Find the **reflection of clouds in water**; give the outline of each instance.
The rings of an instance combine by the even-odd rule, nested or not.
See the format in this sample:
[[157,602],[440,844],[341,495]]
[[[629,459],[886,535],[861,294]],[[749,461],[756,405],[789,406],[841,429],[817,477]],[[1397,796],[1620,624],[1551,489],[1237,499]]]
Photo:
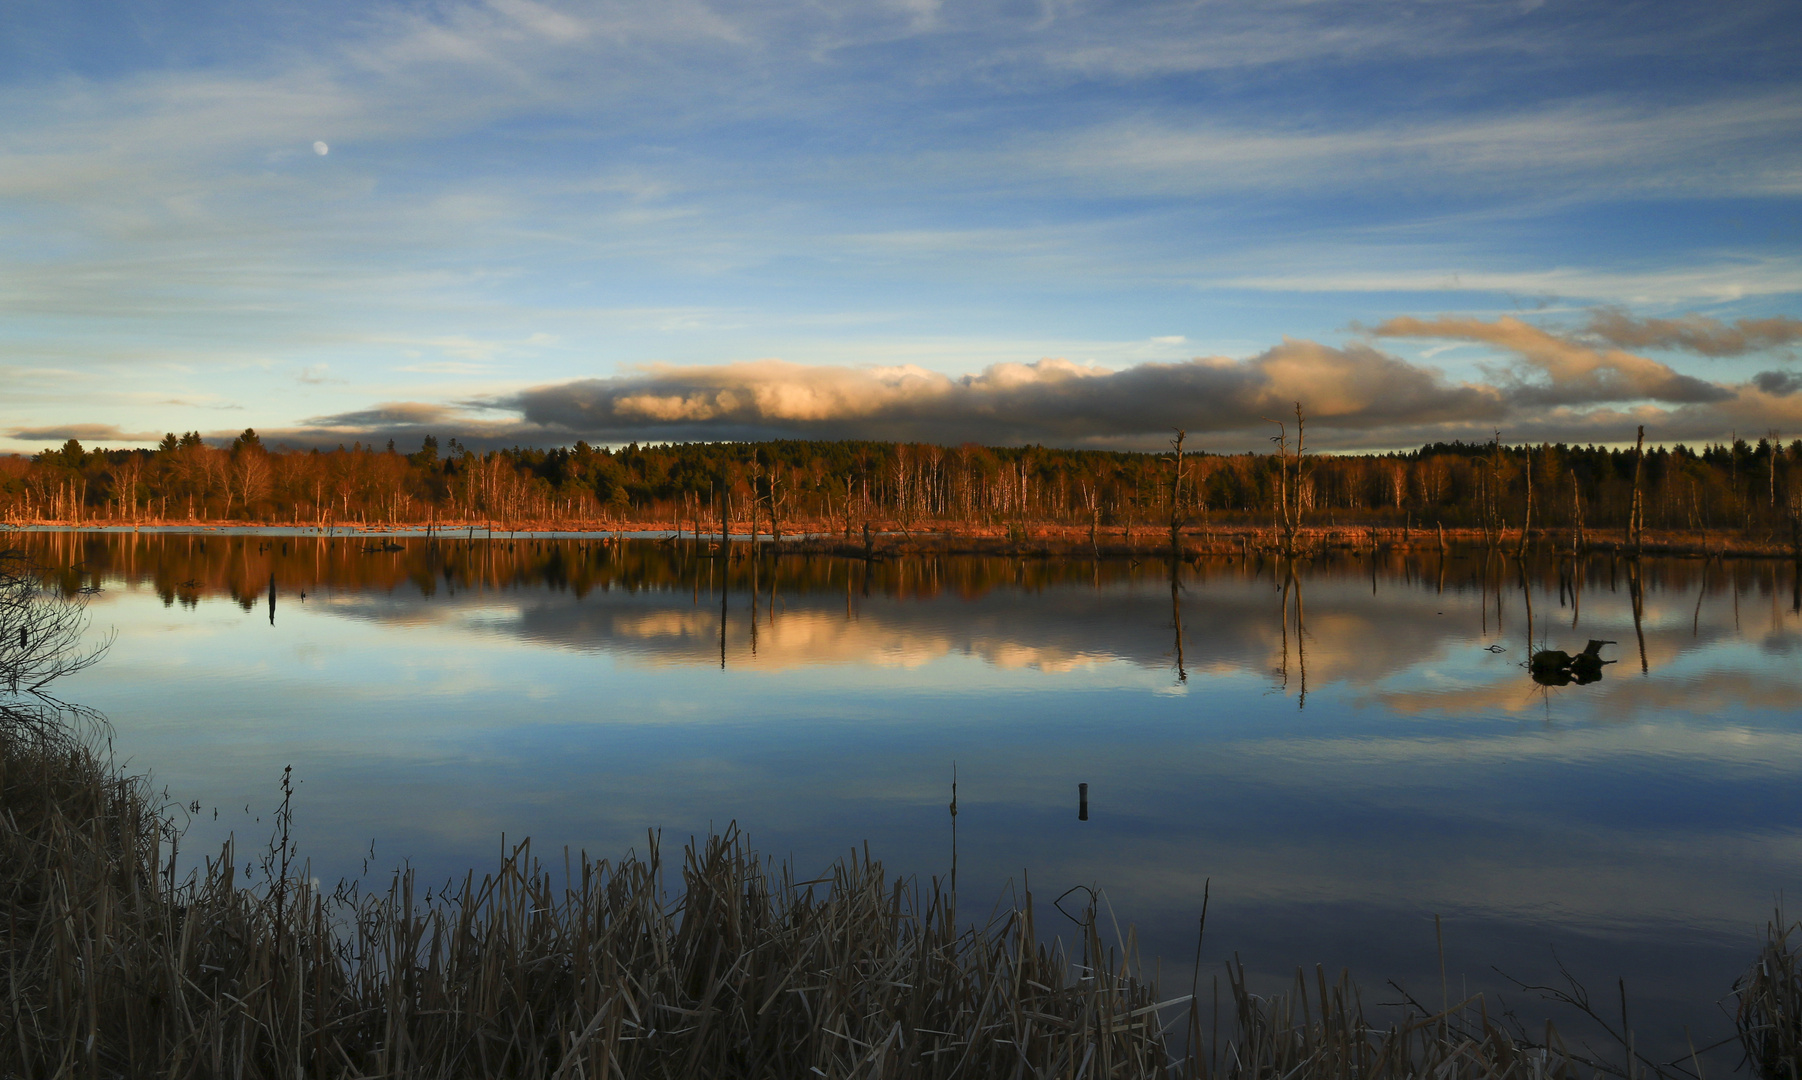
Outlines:
[[[752,650],[749,597],[734,593],[728,602],[726,644],[728,661],[772,671],[815,665],[863,665],[914,669],[952,655],[973,655],[999,668],[1063,672],[1129,659],[1112,650],[1091,647],[1081,639],[1089,619],[1080,616],[1041,627],[1029,598],[1008,603],[946,600],[936,603],[862,598],[854,614],[847,616],[840,600],[810,596],[782,597],[773,617],[764,597],[758,603],[755,654]],[[525,601],[510,597],[472,596],[432,603],[385,600],[340,611],[347,616],[410,628],[462,626],[560,648],[613,653],[628,661],[657,666],[719,662],[720,618],[717,595],[694,602],[692,594],[670,591]]]
[[[777,669],[826,663],[918,667],[945,656],[971,655],[1000,668],[1066,672],[1121,661],[1152,668],[1169,667],[1174,657],[1173,622],[1167,586],[1149,585],[1038,591],[999,589],[973,599],[856,597],[848,614],[844,597],[830,593],[780,593],[773,617],[766,593],[757,600],[757,667]],[[559,648],[615,652],[640,663],[717,663],[720,633],[719,597],[673,589],[570,596],[468,593],[452,599],[383,598],[337,604],[333,612],[408,627],[454,622]],[[1311,678],[1365,683],[1444,649],[1442,629],[1421,623],[1397,591],[1373,602],[1356,584],[1342,588],[1330,583],[1308,592],[1307,650]],[[1187,583],[1182,601],[1186,666],[1193,672],[1267,673],[1283,664],[1282,594],[1266,582],[1225,580]],[[727,659],[751,660],[750,597],[737,590],[728,597]],[[1299,642],[1291,625],[1288,644],[1292,665]]]
[[1802,649],[1802,633],[1787,629],[1773,631],[1764,635],[1759,644],[1761,649],[1769,654],[1787,656]]
[[1802,673],[1718,668],[1676,679],[1624,679],[1606,688],[1591,710],[1600,718],[1625,720],[1644,714],[1684,712],[1700,716],[1728,716],[1747,709],[1792,710],[1802,705]]
[[[1349,842],[1341,836],[1314,837],[1304,832],[1219,839],[1199,838],[1174,846],[1167,839],[1122,853],[1129,872],[1109,884],[1110,895],[1139,911],[1178,896],[1193,904],[1208,880],[1215,900],[1229,895],[1236,905],[1312,905],[1328,909],[1355,903],[1389,915],[1419,912],[1536,924],[1547,937],[1577,932],[1624,934],[1680,928],[1684,934],[1742,935],[1748,930],[1743,898],[1766,887],[1770,867],[1794,866],[1802,856],[1802,836],[1791,833],[1740,840],[1714,834],[1649,840],[1642,834],[1612,832],[1563,843],[1545,843],[1544,833],[1523,831],[1515,842],[1501,841],[1487,830],[1481,848],[1460,843],[1458,836],[1393,832],[1387,841]],[[1035,874],[1056,881],[1061,868],[1052,853],[1034,862]]]
[[1602,682],[1593,685],[1550,688],[1531,683],[1524,671],[1511,669],[1491,682],[1474,684],[1442,680],[1432,689],[1376,692],[1369,700],[1399,715],[1438,714],[1468,716],[1542,713],[1550,700],[1562,709],[1577,708],[1585,719],[1606,722],[1626,722],[1644,716],[1684,713],[1699,716],[1731,715],[1744,709],[1791,710],[1802,706],[1802,680],[1795,673],[1745,669],[1726,657],[1728,665],[1694,673],[1658,672],[1703,651],[1718,652],[1720,648],[1685,650],[1676,642],[1665,642],[1656,648],[1647,644],[1654,678],[1642,676],[1633,653],[1621,655],[1620,663],[1607,666]]
[[[767,612],[759,612],[764,621],[759,628],[755,665],[760,670],[783,670],[806,665],[859,663],[888,668],[919,668],[953,651],[949,637],[903,626],[886,625],[877,620],[848,620],[841,614],[791,609],[771,618]],[[742,653],[749,645],[740,640],[740,661],[750,659]]]
[[[1404,737],[1312,738],[1289,737],[1279,741],[1248,740],[1234,744],[1235,752],[1256,760],[1279,760],[1287,765],[1308,764],[1324,768],[1333,764],[1366,768],[1432,768],[1416,774],[1416,784],[1437,787],[1458,768],[1483,764],[1534,761],[1569,763],[1612,760],[1628,754],[1656,755],[1778,773],[1802,771],[1802,733],[1737,726],[1705,728],[1678,723],[1644,723],[1625,728],[1584,726],[1550,733],[1495,729],[1491,725],[1469,736],[1409,735]],[[1280,781],[1280,772],[1270,778]]]
[[[309,835],[355,867],[378,829],[384,855],[452,874],[490,861],[500,832],[612,855],[667,825],[666,843],[736,818],[774,852],[796,851],[811,866],[864,839],[897,870],[943,870],[949,762],[959,764],[961,872],[983,902],[998,879],[1027,867],[1037,889],[1096,882],[1167,956],[1190,956],[1202,882],[1213,880],[1208,948],[1245,949],[1251,963],[1329,960],[1374,942],[1423,941],[1433,971],[1431,915],[1447,914],[1447,939],[1487,926],[1474,971],[1576,935],[1610,942],[1589,972],[1675,971],[1671,999],[1689,1003],[1728,984],[1669,964],[1671,943],[1705,940],[1735,967],[1747,952],[1740,941],[1802,864],[1801,730],[1794,616],[1772,606],[1760,575],[1741,575],[1738,613],[1717,569],[1697,616],[1697,573],[1653,563],[1644,629],[1651,676],[1641,676],[1625,569],[1610,592],[1606,560],[1594,561],[1575,629],[1550,572],[1534,579],[1532,641],[1574,651],[1590,637],[1617,641],[1604,682],[1544,693],[1519,666],[1531,644],[1513,561],[1500,597],[1456,559],[1442,595],[1431,556],[1405,572],[1354,560],[1303,566],[1306,636],[1281,621],[1282,583],[1233,565],[1186,570],[1180,596],[1187,684],[1177,684],[1169,581],[1114,565],[1058,578],[1055,563],[962,579],[929,596],[881,586],[925,575],[890,564],[866,595],[860,566],[851,589],[799,585],[796,563],[758,591],[757,652],[752,656],[745,572],[726,599],[726,671],[719,671],[721,596],[670,579],[598,578],[584,589],[526,575],[425,593],[411,580],[321,588],[306,606],[283,604],[274,629],[222,596],[174,619],[148,594],[113,659],[134,664],[115,697],[132,697],[131,753],[175,768],[177,788],[268,806],[269,780],[291,761],[304,776]],[[1406,974],[1383,948],[1365,952],[1364,975]],[[1091,783],[1093,820],[1075,826],[1075,784]],[[1298,714],[1300,652],[1305,643],[1309,697]],[[295,663],[262,666],[272,648]]]
[[[1296,631],[1293,590],[1286,609],[1280,580],[1212,566],[1206,573],[1186,573],[1181,594],[1185,665],[1192,679],[1249,674],[1297,690],[1304,658],[1311,692],[1350,687],[1368,691],[1361,700],[1405,713],[1520,713],[1546,707],[1548,696],[1518,666],[1532,647],[1579,649],[1591,637],[1614,641],[1603,683],[1561,692],[1555,701],[1599,718],[1625,718],[1670,704],[1628,685],[1639,677],[1639,647],[1624,574],[1611,589],[1602,575],[1584,587],[1577,627],[1554,585],[1537,584],[1530,623],[1517,585],[1486,590],[1469,574],[1440,594],[1430,578],[1381,579],[1375,592],[1360,573],[1301,574],[1306,633]],[[751,595],[735,588],[726,599],[726,663],[772,672],[831,665],[916,670],[956,656],[974,657],[996,668],[1062,674],[1119,663],[1160,670],[1174,666],[1174,628],[1167,582],[1143,580],[1092,587],[1075,583],[1033,590],[1002,585],[974,597],[907,598],[800,589],[778,581],[774,613],[767,585],[758,591],[753,652]],[[539,590],[471,591],[428,599],[399,593],[334,596],[331,613],[413,629],[456,625],[556,648],[608,652],[625,663],[653,666],[720,663],[720,595],[667,587],[572,594]],[[1708,651],[1740,650],[1755,630],[1736,628],[1730,595],[1709,593],[1698,616],[1691,593],[1662,594],[1649,582],[1641,629],[1647,665],[1667,672]],[[1802,702],[1802,687],[1767,673],[1695,686],[1684,671],[1684,682],[1657,681],[1699,709],[1730,706],[1793,707]],[[1777,627],[1759,637],[1766,655],[1786,655],[1798,639],[1795,631]],[[1500,645],[1501,653],[1475,656],[1477,641]]]

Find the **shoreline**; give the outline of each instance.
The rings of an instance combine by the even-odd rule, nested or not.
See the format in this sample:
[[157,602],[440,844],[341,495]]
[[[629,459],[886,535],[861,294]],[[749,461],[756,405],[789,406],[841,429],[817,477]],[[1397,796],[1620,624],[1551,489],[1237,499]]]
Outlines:
[[[760,553],[830,555],[852,558],[876,558],[907,555],[998,555],[1045,558],[1185,558],[1285,554],[1281,530],[1268,525],[1235,522],[1183,527],[1178,551],[1173,552],[1167,527],[1100,527],[1052,522],[984,525],[948,522],[912,523],[871,518],[857,535],[840,523],[797,519],[774,538],[766,526],[753,533],[746,522],[733,522],[727,540],[734,549],[755,544]],[[718,547],[719,531],[694,531],[694,523],[659,519],[609,521],[603,519],[379,523],[161,519],[38,519],[0,522],[3,530],[301,537],[366,537],[438,540],[580,539],[678,541]],[[1624,538],[1590,534],[1579,539],[1565,530],[1534,530],[1525,548],[1530,553],[1638,555],[1689,558],[1793,559],[1802,563],[1802,537],[1780,537],[1774,530],[1675,531],[1645,538],[1636,546]],[[1522,550],[1521,530],[1504,528],[1498,535],[1476,528],[1429,529],[1416,526],[1329,524],[1303,527],[1296,532],[1295,557],[1348,552],[1418,553],[1487,547],[1506,557]]]

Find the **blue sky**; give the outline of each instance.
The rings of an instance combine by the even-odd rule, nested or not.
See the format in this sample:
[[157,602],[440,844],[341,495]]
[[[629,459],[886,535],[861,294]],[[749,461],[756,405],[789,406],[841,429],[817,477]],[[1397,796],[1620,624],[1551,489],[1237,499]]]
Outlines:
[[30,451],[72,435],[113,446],[189,429],[226,435],[250,426],[295,443],[436,435],[535,443],[790,434],[1153,446],[1180,424],[1217,450],[1262,445],[1260,416],[1301,398],[1325,446],[1404,446],[1440,436],[1625,440],[1639,422],[1669,441],[1802,430],[1802,93],[1794,6],[1591,3],[568,3],[12,3],[0,10],[0,451]]

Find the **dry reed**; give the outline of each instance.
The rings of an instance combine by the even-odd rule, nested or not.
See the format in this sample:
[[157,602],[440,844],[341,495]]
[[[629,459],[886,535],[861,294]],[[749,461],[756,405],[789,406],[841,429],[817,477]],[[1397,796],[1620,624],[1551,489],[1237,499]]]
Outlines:
[[[177,879],[177,826],[143,779],[121,775],[69,727],[0,715],[0,1077],[556,1077],[611,1078],[1152,1077],[1221,1080],[1565,1080],[1694,1076],[1698,1070],[1637,1057],[1624,1027],[1620,1064],[1571,1050],[1551,1022],[1535,1033],[1491,1016],[1482,995],[1433,1010],[1408,997],[1372,1021],[1350,976],[1298,975],[1291,990],[1262,997],[1249,991],[1244,966],[1228,965],[1226,1025],[1197,998],[1160,1003],[1123,950],[1105,948],[1091,902],[1073,953],[1039,940],[1029,891],[978,928],[960,923],[949,891],[889,878],[867,852],[842,858],[824,877],[805,881],[754,856],[734,830],[686,846],[673,890],[654,836],[645,854],[610,863],[566,854],[554,872],[521,843],[489,874],[425,896],[409,872],[375,895],[319,891],[294,864],[285,799],[255,881],[240,873],[231,848]],[[1802,960],[1779,919],[1758,962],[1738,986],[1740,1036],[1757,1076],[1795,1080],[1802,1035]]]
[[982,928],[961,927],[948,894],[891,881],[867,853],[842,860],[822,879],[801,881],[756,859],[734,831],[688,846],[673,895],[657,847],[614,864],[579,857],[553,873],[520,844],[495,872],[428,899],[408,872],[378,895],[322,894],[287,864],[292,849],[278,836],[255,888],[242,881],[230,850],[176,881],[175,830],[143,780],[117,776],[78,738],[0,724],[0,915],[7,1000],[0,1024],[0,1076],[335,1077],[583,1077],[1160,1076],[1169,1062],[1153,992],[1104,951],[1091,923],[1077,959],[1037,942],[1030,896]]
[[1791,942],[1791,934],[1802,930],[1802,924],[1789,924],[1779,911],[1767,928],[1766,940],[1753,966],[1735,985],[1737,1008],[1735,1018],[1742,1045],[1755,1074],[1764,1080],[1797,1080],[1802,1067],[1802,949]]

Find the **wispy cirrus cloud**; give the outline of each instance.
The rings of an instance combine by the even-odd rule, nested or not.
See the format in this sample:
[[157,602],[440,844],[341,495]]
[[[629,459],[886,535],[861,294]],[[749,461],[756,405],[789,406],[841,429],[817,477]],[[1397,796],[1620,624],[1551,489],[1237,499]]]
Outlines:
[[1308,257],[1308,252],[1288,247],[1259,262],[1289,263],[1289,269],[1273,269],[1267,265],[1229,270],[1215,278],[1220,284],[1268,292],[1423,293],[1472,292],[1548,298],[1562,297],[1584,302],[1670,305],[1731,302],[1802,294],[1802,261],[1789,256],[1724,257],[1710,256],[1678,265],[1639,269],[1568,266],[1512,269],[1469,265],[1477,260],[1468,253],[1450,256],[1430,248],[1389,253],[1375,248],[1360,252],[1348,249],[1334,250],[1332,259]]
[[1693,104],[1655,106],[1600,99],[1494,113],[1354,126],[1341,122],[1309,128],[1266,122],[1255,127],[1212,123],[1177,126],[1162,117],[1116,119],[1090,129],[1033,141],[1020,160],[1040,170],[1087,177],[1106,186],[1189,193],[1267,188],[1342,190],[1374,183],[1398,184],[1414,190],[1454,185],[1464,193],[1480,187],[1517,188],[1530,179],[1586,178],[1584,188],[1558,196],[1594,200],[1604,186],[1613,192],[1790,195],[1802,193],[1802,150],[1786,137],[1802,120],[1802,103],[1784,94]]

